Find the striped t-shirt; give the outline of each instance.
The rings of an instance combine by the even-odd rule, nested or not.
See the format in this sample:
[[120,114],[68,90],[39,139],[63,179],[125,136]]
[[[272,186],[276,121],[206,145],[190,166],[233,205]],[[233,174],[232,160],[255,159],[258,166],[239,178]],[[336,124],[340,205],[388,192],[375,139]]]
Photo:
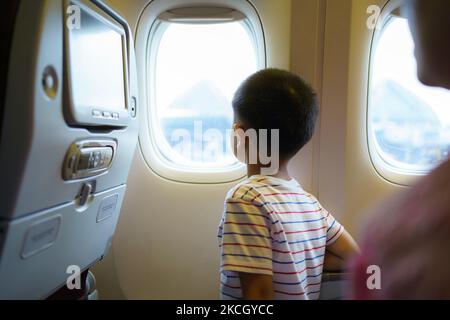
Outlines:
[[318,299],[319,297],[326,246],[331,244],[338,239],[344,229],[320,204],[316,198],[303,190],[295,179],[289,181],[267,176],[256,175],[251,177],[230,190],[227,195],[224,212],[219,228],[219,241],[221,250],[221,269],[220,275],[222,299],[242,299],[242,292],[238,272],[269,275],[273,276],[274,299]]

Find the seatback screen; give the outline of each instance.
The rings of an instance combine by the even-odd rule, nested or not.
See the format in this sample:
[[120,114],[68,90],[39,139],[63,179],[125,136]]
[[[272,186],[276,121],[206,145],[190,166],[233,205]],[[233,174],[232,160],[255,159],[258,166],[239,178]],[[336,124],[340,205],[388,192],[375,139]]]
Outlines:
[[99,17],[83,9],[81,12],[81,22],[79,28],[74,28],[69,31],[70,77],[72,102],[75,110],[82,111],[79,109],[84,108],[106,110],[120,110],[126,108],[125,92],[124,49],[124,37],[118,28],[113,26]]

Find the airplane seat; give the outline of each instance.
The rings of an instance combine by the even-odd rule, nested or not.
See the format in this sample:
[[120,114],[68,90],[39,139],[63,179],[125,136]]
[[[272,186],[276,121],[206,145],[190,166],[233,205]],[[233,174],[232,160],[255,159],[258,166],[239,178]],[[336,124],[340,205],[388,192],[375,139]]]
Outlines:
[[98,300],[99,298],[98,292],[96,288],[96,280],[94,274],[90,271],[89,270],[88,275],[86,281],[86,299],[89,300]]
[[2,45],[0,49],[0,134],[1,130],[3,121],[4,101],[6,89],[6,83],[8,70],[10,50],[14,25],[18,9],[19,0],[12,0],[10,1],[6,1],[1,3],[0,20],[0,24],[2,31]]
[[65,287],[63,287],[57,291],[47,298],[47,300],[98,300],[99,295],[96,286],[96,282],[94,274],[89,270],[85,270],[81,275],[81,285],[79,290],[70,290]]
[[101,0],[21,0],[3,2],[1,13],[3,32],[1,55],[1,84],[0,180],[2,184],[0,199],[0,299],[43,299],[49,297],[60,289],[77,290],[89,275],[88,269],[107,254],[117,223],[127,184],[127,178],[137,141],[139,100],[134,49],[132,34],[127,22]]

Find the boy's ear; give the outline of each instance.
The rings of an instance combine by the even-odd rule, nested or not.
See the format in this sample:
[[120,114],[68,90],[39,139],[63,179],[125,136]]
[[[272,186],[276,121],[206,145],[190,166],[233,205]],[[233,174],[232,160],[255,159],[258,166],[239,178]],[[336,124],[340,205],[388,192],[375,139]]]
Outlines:
[[245,141],[244,130],[242,126],[238,122],[234,122],[232,126],[233,132],[230,137],[231,137],[231,144],[233,152],[233,153],[240,162],[245,163],[246,158]]
[[241,129],[244,130],[243,126],[240,124],[236,122],[235,122],[232,127],[234,131]]

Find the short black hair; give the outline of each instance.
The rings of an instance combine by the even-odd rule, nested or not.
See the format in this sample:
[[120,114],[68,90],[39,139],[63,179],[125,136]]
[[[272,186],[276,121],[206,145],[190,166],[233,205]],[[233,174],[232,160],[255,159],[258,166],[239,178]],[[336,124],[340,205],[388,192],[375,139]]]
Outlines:
[[265,69],[254,74],[245,80],[235,93],[232,103],[236,120],[241,121],[245,129],[279,129],[279,149],[280,157],[284,158],[293,156],[305,145],[309,142],[313,135],[318,114],[317,97],[311,86],[299,76],[291,72],[278,69]]

